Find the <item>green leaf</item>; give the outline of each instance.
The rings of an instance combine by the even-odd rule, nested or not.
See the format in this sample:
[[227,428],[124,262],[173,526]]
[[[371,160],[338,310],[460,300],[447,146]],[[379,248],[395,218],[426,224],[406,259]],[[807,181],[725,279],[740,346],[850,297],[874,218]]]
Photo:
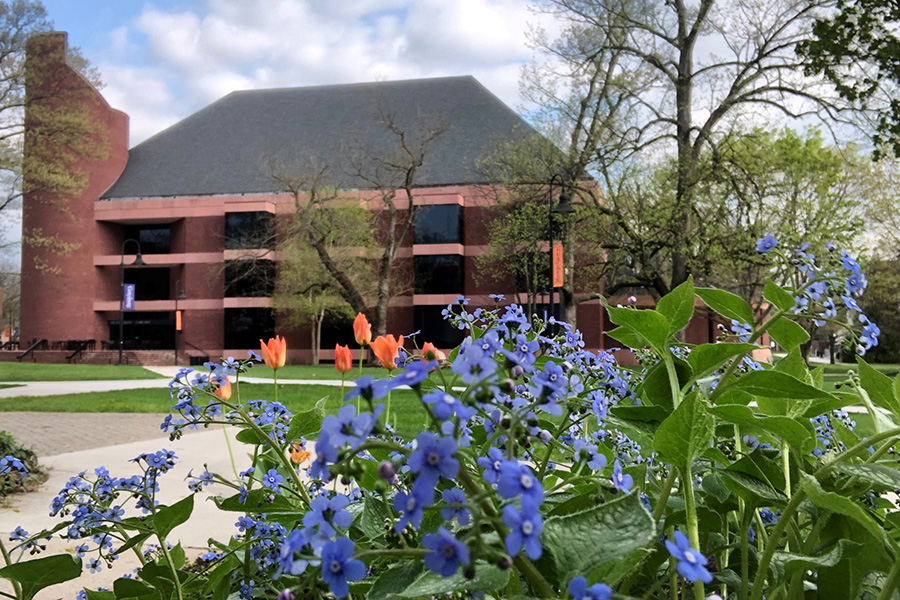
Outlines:
[[864,527],[873,537],[886,545],[890,545],[880,525],[856,502],[837,493],[824,491],[815,478],[805,473],[801,473],[801,479],[800,484],[812,503],[822,508],[845,515]]
[[194,507],[194,495],[192,494],[173,505],[159,508],[153,518],[154,525],[159,537],[164,538],[176,527],[189,519]]
[[97,590],[92,590],[84,588],[86,600],[116,600],[116,595],[114,592]]
[[753,312],[747,303],[738,296],[729,292],[712,288],[696,288],[695,293],[711,308],[720,314],[726,317],[752,326],[755,321]]
[[385,519],[392,517],[386,509],[382,499],[373,495],[370,495],[365,497],[362,514],[360,518],[360,527],[365,535],[371,540],[375,540],[383,537],[386,533],[385,524]]
[[610,413],[620,419],[647,422],[662,422],[670,415],[671,411],[659,406],[645,405],[639,406],[615,406],[610,409]]
[[842,560],[856,556],[862,548],[861,544],[846,540],[840,540],[837,545],[832,547],[830,551],[820,556],[809,556],[788,552],[776,551],[772,559],[773,565],[787,576],[799,570],[805,570],[836,566]]
[[445,577],[429,571],[423,574],[404,590],[396,595],[405,598],[417,598],[423,596],[443,596],[462,591],[492,591],[503,587],[507,584],[509,577],[509,570],[504,571],[495,566],[482,562],[477,562],[475,566],[475,577],[470,580],[465,578],[461,573],[457,573],[450,577]]
[[183,548],[180,542],[170,550],[169,549],[169,554],[172,559],[172,563],[175,569],[180,569],[184,566],[185,562],[185,553]]
[[894,393],[894,383],[885,375],[872,367],[860,357],[856,357],[859,365],[859,373],[860,383],[862,387],[868,394],[873,403],[892,412],[896,416],[900,419],[900,403]]
[[736,494],[742,497],[745,501],[754,505],[758,502],[776,506],[782,506],[787,504],[788,500],[787,496],[782,492],[763,479],[748,474],[743,472],[725,469],[720,472],[725,480],[727,486]]
[[687,327],[694,313],[694,302],[695,296],[692,275],[687,280],[660,299],[655,309],[669,321],[669,333],[675,333]]
[[17,582],[21,585],[23,600],[30,600],[41,590],[50,586],[77,578],[82,574],[82,563],[81,558],[66,554],[61,554],[15,563],[0,569],[0,577]]
[[769,279],[765,284],[763,294],[765,299],[769,301],[782,311],[787,311],[794,307],[796,303],[795,296],[782,287],[776,284]]
[[809,340],[809,334],[803,327],[794,321],[783,317],[771,322],[766,330],[774,341],[788,351],[794,350],[802,344]]
[[250,445],[254,445],[267,446],[266,436],[260,435],[256,430],[248,428],[240,430],[235,437],[236,440],[242,443]]
[[209,574],[203,588],[203,593],[208,594],[214,590],[219,590],[223,588],[228,589],[229,585],[221,583],[224,579],[232,574],[241,564],[238,558],[233,554],[228,554]]
[[272,502],[268,501],[273,492],[266,488],[257,488],[249,492],[246,501],[242,504],[240,500],[240,495],[236,494],[227,498],[213,497],[214,502],[220,510],[231,512],[251,513],[255,512],[273,514],[297,512],[299,509],[290,502],[285,496],[275,495]]
[[640,310],[629,308],[619,308],[606,305],[612,323],[629,328],[646,341],[644,345],[649,345],[656,351],[661,353],[667,350],[667,342],[669,338],[669,321],[660,313],[654,310]]
[[604,504],[596,505],[586,510],[562,516],[548,517],[545,522],[542,538],[545,549],[551,554],[561,581],[566,582],[576,575],[584,573],[601,565],[621,559],[634,551],[654,544],[656,536],[655,525],[650,515],[641,504],[637,492]]
[[756,427],[785,440],[804,454],[811,452],[815,445],[814,437],[816,433],[809,422],[803,422],[789,417],[757,415],[753,410],[746,406],[734,404],[711,406],[710,411],[716,416],[723,420],[739,425]]
[[715,343],[701,345],[692,349],[688,357],[688,362],[692,369],[694,378],[699,379],[713,372],[726,363],[730,358],[748,353],[757,348],[755,344],[743,343]]
[[680,467],[687,467],[709,446],[714,433],[715,419],[709,412],[706,403],[697,392],[688,395],[674,411],[660,426],[655,437],[655,448],[664,461]]
[[[668,370],[664,361],[660,361],[648,370],[638,392],[638,396],[644,400],[656,406],[665,408],[670,412],[673,408],[673,396],[669,379]],[[677,376],[680,389],[675,392],[680,392],[681,387],[691,380],[691,368],[687,363],[677,358],[672,358]]]
[[892,491],[900,489],[900,472],[895,463],[883,463],[853,464],[839,463],[834,465],[832,470],[837,473],[862,479],[870,483],[877,489],[881,491]]
[[321,428],[321,424],[326,415],[326,410],[327,396],[316,402],[315,406],[311,409],[297,413],[292,419],[286,437],[289,442],[297,441],[302,437],[318,433]]
[[136,579],[128,578],[119,578],[113,583],[113,588],[116,598],[137,598],[157,593],[156,589],[144,582]]
[[366,596],[366,600],[388,600],[403,592],[414,583],[421,573],[423,566],[422,561],[404,561],[389,568],[381,574],[372,586]]
[[646,339],[629,327],[616,327],[616,328],[605,333],[607,335],[620,342],[629,348],[636,349],[643,348],[649,344]]
[[802,399],[830,399],[834,397],[829,393],[802,382],[792,376],[775,371],[752,371],[738,378],[732,383],[728,384],[726,389],[730,390],[734,389],[744,391],[756,396],[771,398]]

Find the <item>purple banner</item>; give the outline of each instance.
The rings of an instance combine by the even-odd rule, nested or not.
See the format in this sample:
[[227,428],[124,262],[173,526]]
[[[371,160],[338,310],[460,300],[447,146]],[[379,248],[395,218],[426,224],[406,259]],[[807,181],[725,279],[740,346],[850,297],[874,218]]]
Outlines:
[[123,287],[123,310],[135,310],[135,284],[126,283]]

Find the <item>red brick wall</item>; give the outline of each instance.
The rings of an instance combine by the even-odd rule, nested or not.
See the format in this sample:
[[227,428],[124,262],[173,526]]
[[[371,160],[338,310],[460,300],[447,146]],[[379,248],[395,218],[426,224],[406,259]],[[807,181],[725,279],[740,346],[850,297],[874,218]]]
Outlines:
[[[23,232],[26,238],[33,229],[40,228],[44,235],[57,235],[67,242],[80,244],[79,248],[65,255],[58,255],[27,243],[23,244],[21,339],[27,341],[38,337],[52,340],[105,338],[106,323],[92,310],[96,292],[93,259],[101,243],[101,237],[94,232],[93,201],[113,183],[123,170],[127,160],[128,117],[123,113],[111,108],[95,89],[65,63],[66,33],[49,33],[30,38],[27,48],[26,69],[28,84],[26,110],[26,131],[24,151],[27,165],[34,152],[42,124],[34,112],[39,105],[61,109],[67,106],[84,106],[98,128],[96,143],[106,145],[103,158],[80,158],[68,167],[90,174],[87,185],[78,196],[65,199],[48,192],[26,191],[23,202]],[[52,265],[59,270],[59,274],[38,271],[33,267],[37,261]],[[31,176],[26,168],[24,189],[29,190]],[[65,205],[68,215],[59,209]]]

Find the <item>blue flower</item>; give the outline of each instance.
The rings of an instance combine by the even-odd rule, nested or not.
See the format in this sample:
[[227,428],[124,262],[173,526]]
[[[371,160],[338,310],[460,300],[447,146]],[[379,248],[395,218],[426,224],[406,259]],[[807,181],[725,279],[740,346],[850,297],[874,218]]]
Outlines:
[[501,463],[497,485],[498,492],[503,498],[508,499],[514,498],[520,495],[530,497],[538,505],[543,503],[544,494],[542,484],[535,476],[527,465],[521,464],[514,460]]
[[432,411],[437,418],[443,420],[449,419],[455,413],[462,420],[466,420],[472,417],[476,412],[474,408],[465,405],[452,395],[440,390],[434,390],[422,396],[422,402],[432,406]]
[[395,494],[393,502],[393,508],[397,511],[403,514],[395,526],[395,531],[399,532],[410,523],[415,530],[420,527],[423,515],[423,509],[428,506],[433,502],[434,494],[434,488],[430,485],[414,485],[409,494],[401,490]]
[[614,462],[612,480],[613,484],[616,489],[625,493],[629,493],[633,486],[633,479],[631,475],[623,474],[622,467],[620,462],[617,458]]
[[356,387],[347,392],[344,397],[344,401],[348,401],[356,398],[361,397],[367,400],[376,400],[385,397],[391,389],[390,381],[386,379],[377,379],[373,376],[368,375],[359,378],[355,380]]
[[441,476],[451,480],[457,475],[460,466],[458,461],[454,456],[457,450],[457,445],[454,439],[447,437],[440,437],[430,432],[421,432],[416,439],[416,449],[409,455],[408,464],[411,471],[419,474],[420,478],[435,485]]
[[571,581],[569,587],[569,593],[574,600],[610,600],[612,592],[608,585],[598,583],[588,587],[586,579],[582,576],[578,576]]
[[267,474],[262,477],[262,481],[263,485],[277,492],[279,489],[281,484],[284,480],[283,476],[279,474],[275,468],[268,470]]
[[365,577],[366,569],[364,563],[357,559],[352,558],[355,548],[354,544],[349,538],[343,537],[325,544],[322,549],[321,558],[322,578],[329,586],[332,593],[338,597],[344,597],[348,595],[349,591],[348,581],[357,581]]
[[850,255],[846,250],[842,250],[840,254],[842,267],[852,273],[857,274],[861,273],[861,267],[857,261],[853,259]]
[[852,273],[845,281],[846,286],[849,293],[859,293],[865,290],[867,286],[867,281],[865,276],[861,273]]
[[396,388],[405,385],[415,388],[425,380],[428,376],[429,371],[437,366],[437,361],[429,361],[418,360],[408,363],[403,373],[388,381],[391,388]]
[[97,558],[90,558],[87,563],[86,568],[88,568],[91,573],[96,573],[102,571],[102,566],[101,561]]
[[512,556],[517,556],[524,546],[528,559],[537,560],[542,555],[542,546],[539,538],[542,531],[542,518],[537,505],[529,496],[522,496],[521,510],[517,510],[513,505],[505,506],[502,514],[503,522],[510,530],[505,540],[506,551]]
[[505,461],[502,451],[495,447],[491,447],[488,451],[488,456],[484,457],[478,457],[477,462],[478,466],[484,469],[483,476],[486,481],[491,484],[497,483],[500,473],[501,464]]
[[479,343],[475,343],[468,337],[460,346],[457,357],[452,364],[452,370],[455,374],[460,375],[462,380],[468,384],[480,381],[494,373],[498,367],[497,363],[492,359],[490,354],[486,354]]
[[437,533],[425,535],[422,540],[422,545],[432,551],[426,554],[424,561],[428,569],[445,577],[450,577],[456,573],[460,564],[468,565],[470,561],[469,552],[466,546],[460,542],[444,527],[440,527]]
[[880,329],[876,324],[871,322],[866,316],[861,314],[859,318],[864,325],[860,337],[863,348],[866,350],[878,345],[878,337],[882,331]]
[[317,527],[319,534],[327,538],[333,537],[336,533],[333,524],[345,529],[349,528],[353,521],[353,515],[344,509],[350,502],[348,497],[339,493],[329,498],[327,492],[314,497],[310,503],[310,510],[303,516],[303,526],[310,528]]
[[574,458],[576,462],[583,460],[587,463],[588,467],[594,470],[602,470],[607,464],[607,458],[603,454],[598,452],[598,447],[594,444],[589,443],[585,440],[580,438],[574,441],[574,445],[575,453]]
[[676,530],[674,534],[675,543],[669,540],[665,540],[666,547],[672,556],[678,561],[677,570],[679,574],[687,580],[693,582],[699,580],[705,583],[710,583],[713,577],[705,567],[708,561],[700,552],[692,548],[688,539],[682,532]]
[[[321,433],[329,436],[330,444],[336,448],[341,448],[346,444],[355,449],[367,439],[377,421],[378,416],[384,409],[384,405],[380,404],[375,410],[374,414],[364,413],[356,414],[356,408],[351,405],[345,405],[339,410],[338,415],[328,415],[322,422]],[[316,448],[318,453],[318,442]]]
[[457,505],[455,506],[449,506],[441,510],[441,515],[445,520],[449,521],[455,518],[459,524],[463,526],[468,524],[470,519],[470,513],[466,507],[466,497],[464,491],[458,488],[452,488],[442,491],[442,498],[443,502],[449,505]]
[[745,342],[749,341],[752,331],[752,327],[748,324],[739,322],[739,321],[732,319],[731,322],[731,331],[735,333],[738,337],[740,342]]
[[862,310],[856,301],[852,297],[845,295],[840,296],[844,302],[844,303],[847,308],[857,312],[862,312]]
[[9,455],[0,458],[0,474],[5,474],[16,470],[22,474],[26,474],[27,470],[23,462],[14,456]]
[[762,253],[768,252],[772,250],[778,246],[778,242],[775,238],[773,234],[768,234],[762,238],[758,239],[756,243],[756,248],[757,252]]

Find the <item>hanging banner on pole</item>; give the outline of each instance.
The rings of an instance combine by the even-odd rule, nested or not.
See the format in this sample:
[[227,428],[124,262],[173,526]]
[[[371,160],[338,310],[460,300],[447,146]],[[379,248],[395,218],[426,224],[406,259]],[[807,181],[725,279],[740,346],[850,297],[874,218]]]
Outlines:
[[564,286],[564,271],[563,248],[563,243],[554,243],[552,251],[553,253],[553,260],[554,266],[552,276],[552,286],[556,288]]
[[123,285],[123,304],[122,306],[123,310],[135,310],[135,284],[127,283]]
[[182,331],[182,312],[183,311],[179,310],[175,312],[175,327],[176,331]]

